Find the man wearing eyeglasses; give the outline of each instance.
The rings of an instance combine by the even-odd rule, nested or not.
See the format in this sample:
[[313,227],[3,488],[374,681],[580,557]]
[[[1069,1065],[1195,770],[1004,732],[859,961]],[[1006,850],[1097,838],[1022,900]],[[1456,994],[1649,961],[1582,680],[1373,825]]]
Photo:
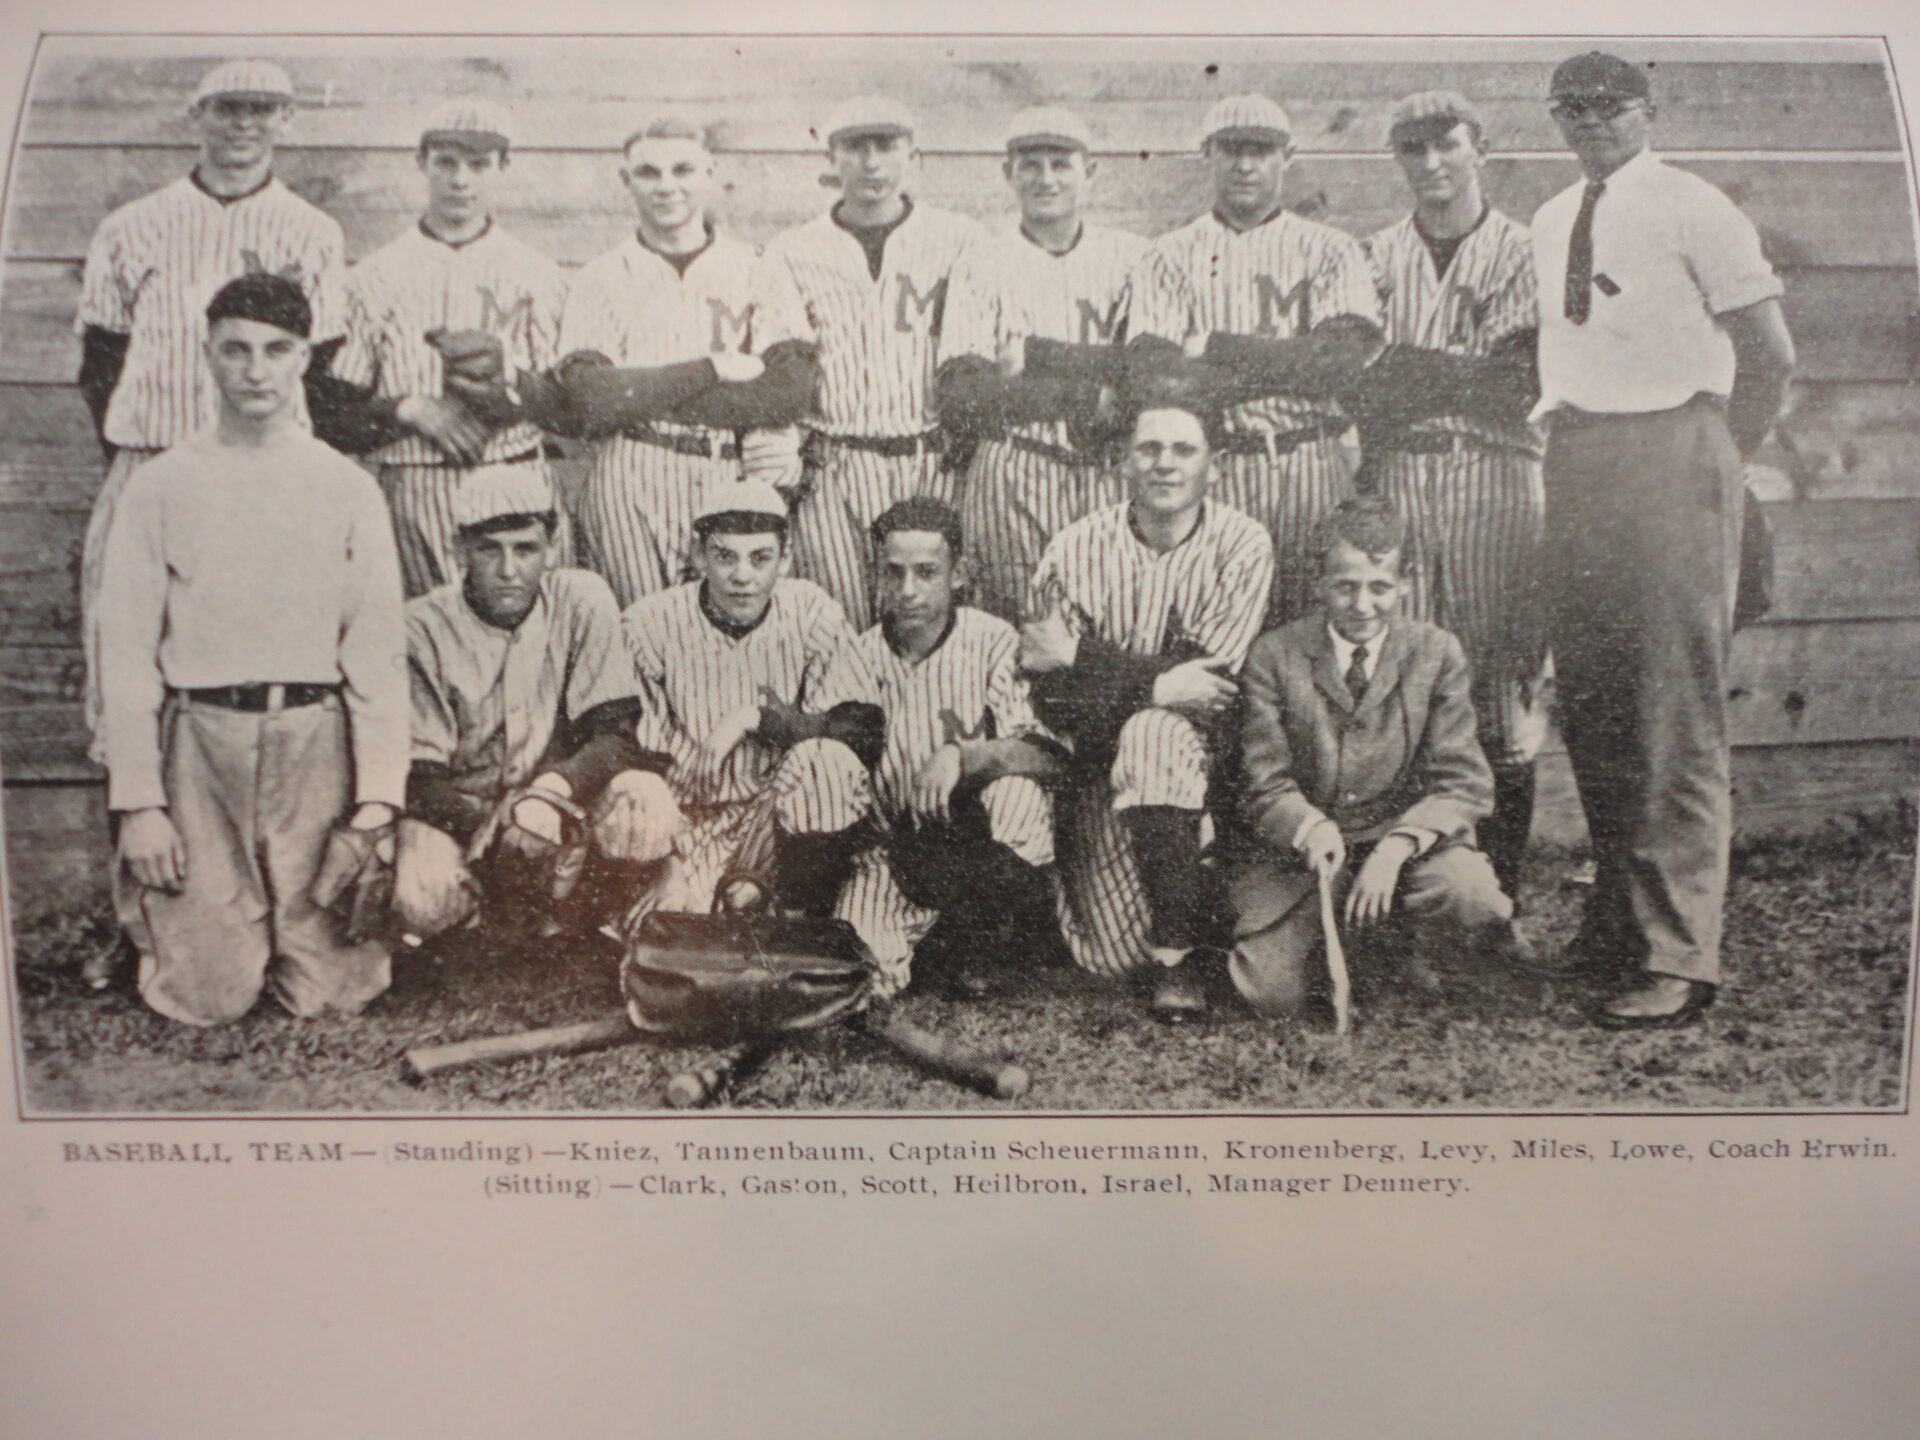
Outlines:
[[1795,356],[1779,303],[1782,291],[1753,226],[1719,189],[1662,161],[1647,148],[1656,115],[1647,69],[1597,51],[1566,60],[1552,75],[1549,107],[1585,177],[1541,207],[1531,226],[1541,291],[1540,414],[1546,421],[1547,566],[1562,723],[1596,854],[1597,878],[1565,966],[1621,982],[1592,1018],[1609,1029],[1671,1028],[1696,1022],[1716,994],[1731,823],[1725,660],[1730,637],[1742,514],[1743,459],[1760,445],[1780,408]]

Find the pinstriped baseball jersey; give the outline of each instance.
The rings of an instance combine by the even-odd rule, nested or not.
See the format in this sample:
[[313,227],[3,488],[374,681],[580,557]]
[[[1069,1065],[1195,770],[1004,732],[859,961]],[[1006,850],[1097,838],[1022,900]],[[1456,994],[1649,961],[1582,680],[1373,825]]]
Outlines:
[[812,695],[808,707],[821,712],[847,700],[878,704],[886,715],[886,747],[874,771],[877,803],[888,818],[901,814],[911,781],[934,752],[949,742],[977,739],[1001,739],[1045,732],[1031,708],[1027,682],[1016,674],[1019,636],[1011,625],[978,609],[957,607],[948,635],[917,664],[897,654],[880,625],[873,626],[843,646]]
[[[1460,242],[1444,276],[1436,273],[1431,251],[1410,216],[1362,241],[1371,262],[1384,310],[1388,343],[1412,345],[1467,355],[1484,355],[1499,340],[1538,324],[1537,288],[1529,230],[1497,210],[1489,210],[1483,221]],[[1479,435],[1541,453],[1538,431],[1528,426],[1497,427],[1459,417],[1442,417],[1420,423],[1416,429]]]
[[576,720],[599,705],[635,696],[636,686],[612,595],[602,579],[584,570],[560,569],[546,575],[534,607],[511,632],[488,624],[471,609],[458,582],[440,587],[407,603],[406,620],[411,709],[411,761],[445,764],[462,788],[491,802],[533,778],[561,721]]
[[756,288],[755,347],[762,349],[785,338],[813,341],[820,347],[821,377],[812,425],[829,433],[880,436],[914,435],[932,428],[931,383],[938,353],[951,272],[963,249],[980,231],[975,221],[952,212],[917,204],[886,240],[881,277],[872,278],[861,242],[826,213],[776,237],[767,246]]
[[[1353,315],[1379,324],[1381,313],[1372,271],[1357,241],[1332,227],[1282,211],[1249,231],[1237,232],[1210,213],[1156,240],[1142,265],[1132,296],[1131,327],[1134,334],[1153,334],[1182,344],[1190,337],[1220,331],[1271,338],[1290,338],[1338,315]],[[1318,402],[1277,395],[1235,407],[1229,417],[1235,428],[1288,431],[1315,417],[1339,418],[1338,411]]]
[[313,308],[312,339],[323,342],[342,333],[344,242],[339,224],[273,178],[247,196],[223,202],[187,176],[112,211],[95,231],[86,259],[75,331],[93,326],[131,337],[125,363],[108,408],[104,435],[115,446],[148,449],[171,447],[218,417],[218,394],[204,360],[205,308],[221,285],[249,271],[277,272],[301,283]]
[[[971,354],[993,360],[1031,335],[1082,344],[1121,343],[1126,338],[1131,276],[1147,251],[1149,242],[1128,232],[1087,223],[1073,249],[1057,256],[1032,241],[1017,226],[981,234],[963,252],[952,273],[939,350],[942,359]],[[1066,423],[1057,421],[1023,426],[1018,433],[1055,446],[1068,446]]]
[[[557,263],[490,223],[481,235],[457,245],[438,240],[417,223],[357,264],[349,277],[346,343],[334,360],[333,373],[354,384],[375,386],[381,396],[441,395],[443,382],[442,360],[425,336],[435,329],[478,329],[499,337],[507,365],[536,370],[550,367],[558,357],[558,333],[567,280]],[[385,464],[430,465],[447,463],[439,447],[423,436],[407,435],[380,450],[372,457]],[[522,422],[495,433],[487,443],[483,464],[521,454],[540,443],[540,431]]]
[[764,788],[779,755],[750,735],[712,772],[699,755],[700,744],[725,716],[743,707],[774,700],[803,709],[838,648],[850,638],[841,606],[812,582],[788,578],[776,583],[767,612],[753,629],[737,639],[709,620],[701,604],[702,582],[690,582],[642,599],[625,611],[624,625],[643,704],[636,736],[643,747],[670,755],[675,762],[669,776],[683,803],[701,806],[729,805],[752,798]]
[[1061,531],[1044,553],[1032,586],[1036,612],[1045,613],[1059,602],[1071,633],[1099,638],[1137,655],[1159,655],[1184,647],[1224,661],[1237,671],[1261,629],[1273,576],[1273,544],[1265,530],[1245,514],[1209,499],[1193,532],[1167,552],[1156,552],[1137,536],[1127,503],[1099,510]]

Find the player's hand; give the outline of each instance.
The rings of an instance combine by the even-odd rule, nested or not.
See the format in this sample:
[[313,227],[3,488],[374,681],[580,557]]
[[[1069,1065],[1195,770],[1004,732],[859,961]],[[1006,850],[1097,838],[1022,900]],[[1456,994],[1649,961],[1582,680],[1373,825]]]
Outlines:
[[764,363],[759,356],[736,351],[721,351],[713,354],[710,358],[716,373],[721,381],[733,383],[748,382],[759,378],[764,372]]
[[653,863],[669,855],[686,822],[677,798],[664,778],[651,771],[627,770],[615,775],[606,785],[596,812],[592,839],[608,859],[633,863]]
[[920,768],[913,779],[907,799],[911,812],[918,821],[945,823],[951,819],[951,796],[962,775],[962,755],[957,745],[948,743],[936,750]]
[[1360,868],[1347,898],[1344,918],[1349,926],[1364,927],[1385,919],[1391,911],[1394,895],[1401,871],[1414,852],[1414,842],[1405,835],[1391,834],[1380,840]]
[[1330,879],[1340,871],[1346,862],[1346,848],[1344,838],[1337,825],[1329,818],[1323,817],[1314,823],[1298,841],[1298,849],[1310,867]]
[[408,396],[401,400],[395,411],[398,420],[431,441],[451,459],[462,465],[475,465],[480,459],[488,438],[487,427],[457,401],[433,396]]
[[759,728],[761,718],[759,706],[750,705],[739,708],[723,717],[703,740],[700,747],[703,770],[709,774],[716,773],[729,755],[752,733]]
[[1063,607],[1057,599],[1052,608],[1045,614],[1028,622],[1021,627],[1018,666],[1023,673],[1034,675],[1071,667],[1077,658],[1078,640],[1068,625]]
[[365,830],[378,830],[394,823],[398,817],[398,810],[387,802],[370,801],[358,804],[348,821],[351,828]]
[[456,330],[436,329],[426,333],[425,339],[440,355],[445,373],[481,382],[505,383],[509,376],[503,345],[498,336],[484,330]]
[[1002,340],[998,347],[996,359],[998,367],[1003,375],[1010,378],[1019,376],[1024,372],[1025,362],[1025,337],[1021,336],[1017,338]]
[[182,889],[187,873],[187,848],[164,807],[150,807],[129,813],[122,821],[119,838],[120,858],[140,885],[173,893]]
[[1174,666],[1160,675],[1154,683],[1152,695],[1154,705],[1207,717],[1220,713],[1238,697],[1238,686],[1224,673],[1231,668],[1229,660],[1212,657],[1203,657]]
[[771,429],[749,430],[742,435],[740,443],[740,469],[742,476],[763,479],[772,484],[790,504],[803,482],[803,464],[798,427],[788,426]]

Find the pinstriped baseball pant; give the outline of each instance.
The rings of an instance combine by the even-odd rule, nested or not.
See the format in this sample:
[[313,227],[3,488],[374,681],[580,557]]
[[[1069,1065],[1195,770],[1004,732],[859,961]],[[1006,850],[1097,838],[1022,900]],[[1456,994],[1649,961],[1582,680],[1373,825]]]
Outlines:
[[1312,531],[1319,520],[1353,494],[1352,465],[1337,437],[1322,437],[1278,456],[1229,454],[1216,455],[1212,496],[1252,517],[1267,529],[1275,546],[1274,590],[1266,618],[1269,627],[1289,622],[1312,608],[1316,566],[1308,552]]
[[709,484],[739,478],[738,460],[685,454],[632,438],[614,437],[602,443],[594,455],[576,506],[577,536],[582,564],[607,580],[621,608],[688,579],[693,516]]
[[1203,812],[1212,762],[1203,733],[1188,718],[1168,710],[1149,708],[1131,715],[1120,731],[1112,764],[1103,776],[1086,777],[1061,796],[1058,833],[1062,928],[1077,964],[1094,973],[1116,977],[1153,962],[1149,938],[1152,919],[1147,895],[1120,812],[1133,807],[1164,807]]
[[1530,764],[1545,738],[1546,718],[1541,693],[1546,625],[1539,569],[1545,502],[1539,461],[1515,451],[1464,449],[1456,454],[1423,455],[1384,450],[1373,460],[1380,491],[1408,518],[1413,536],[1402,570],[1410,585],[1407,613],[1443,626],[1459,638],[1471,664],[1479,737],[1490,762],[1497,767]]
[[[939,912],[915,903],[903,893],[890,853],[883,844],[860,851],[833,913],[851,923],[882,965],[878,993],[891,996],[907,986],[913,952],[937,920]],[[789,751],[788,763],[802,768],[810,793],[790,791],[777,806],[781,826],[789,835],[830,834],[845,831],[875,812],[876,804],[867,767],[839,741],[813,738]],[[1037,782],[1021,775],[995,779],[978,793],[992,839],[1032,866],[1045,867],[1054,860],[1053,807],[1051,798]]]
[[[455,544],[454,499],[469,469],[450,465],[404,465],[381,465],[377,476],[392,515],[405,595],[409,599],[460,577],[461,569]],[[558,564],[571,564],[570,522],[556,490],[556,507],[560,523],[556,536],[560,543]],[[546,468],[544,458],[517,462]]]
[[823,438],[819,467],[810,474],[811,488],[794,513],[792,535],[793,573],[821,586],[845,607],[850,628],[857,634],[874,622],[869,601],[874,558],[869,528],[875,518],[899,500],[921,494],[952,500],[955,478],[943,468],[940,455],[929,451],[907,456],[886,456]]
[[1017,625],[1024,619],[1028,585],[1046,545],[1062,528],[1097,509],[1117,503],[1126,497],[1125,481],[1111,468],[1103,465],[1073,465],[1027,451],[1003,440],[981,444],[967,473],[961,512],[967,548],[973,557],[973,603]]

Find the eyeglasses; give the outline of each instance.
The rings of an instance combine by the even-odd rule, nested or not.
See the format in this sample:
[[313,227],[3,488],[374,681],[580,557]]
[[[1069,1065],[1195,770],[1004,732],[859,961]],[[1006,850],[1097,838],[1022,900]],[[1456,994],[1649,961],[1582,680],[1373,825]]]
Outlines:
[[283,108],[284,102],[272,99],[225,97],[215,97],[208,105],[212,113],[224,119],[251,118],[257,119],[271,116]]
[[1560,121],[1575,121],[1589,114],[1604,122],[1611,122],[1631,110],[1645,108],[1645,100],[1624,100],[1611,96],[1598,96],[1584,99],[1568,97],[1555,100],[1548,107],[1550,114]]

